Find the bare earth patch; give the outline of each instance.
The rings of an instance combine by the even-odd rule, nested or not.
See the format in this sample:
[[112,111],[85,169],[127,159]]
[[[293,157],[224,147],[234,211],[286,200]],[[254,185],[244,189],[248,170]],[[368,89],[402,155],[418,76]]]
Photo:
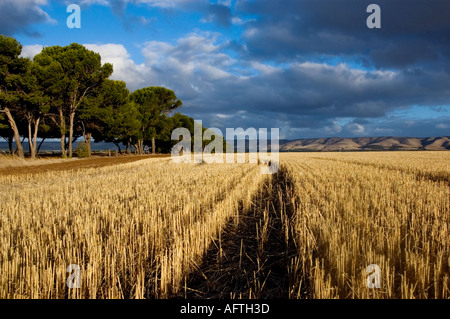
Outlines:
[[9,159],[0,158],[0,176],[28,174],[37,174],[52,171],[75,170],[89,168],[94,168],[133,162],[149,158],[158,158],[171,156],[164,154],[159,154],[155,155],[137,155],[113,157],[93,157],[86,159],[80,159],[76,158],[70,159],[51,159],[29,160],[14,159],[8,158]]

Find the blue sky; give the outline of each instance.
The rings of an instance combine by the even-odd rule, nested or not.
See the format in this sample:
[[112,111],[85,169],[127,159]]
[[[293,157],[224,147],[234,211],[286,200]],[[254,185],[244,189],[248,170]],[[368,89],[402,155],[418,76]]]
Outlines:
[[[79,43],[101,54],[103,62],[114,63],[113,79],[124,80],[131,91],[147,86],[164,86],[174,90],[184,104],[180,111],[202,121],[205,126],[219,128],[224,132],[226,127],[280,128],[280,138],[383,136],[410,136],[421,137],[450,135],[450,19],[450,2],[442,0],[435,0],[432,7],[426,0],[410,0],[406,9],[401,0],[380,0],[382,29],[368,29],[366,25],[366,6],[375,1],[355,0],[281,0],[277,1],[267,0],[84,0],[80,1],[46,0],[3,0],[0,4],[0,33],[17,38],[23,44],[23,55],[31,58],[45,46]],[[72,3],[81,5],[81,29],[68,29],[66,6]]]

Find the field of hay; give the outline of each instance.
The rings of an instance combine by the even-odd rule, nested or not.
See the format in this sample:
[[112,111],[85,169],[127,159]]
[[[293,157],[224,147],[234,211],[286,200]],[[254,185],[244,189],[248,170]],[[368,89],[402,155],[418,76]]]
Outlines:
[[[0,176],[0,298],[229,298],[450,298],[449,220],[450,216],[450,152],[370,152],[364,153],[282,153],[278,174],[262,175],[258,164],[174,164],[170,158],[157,158],[110,166],[72,170],[47,171],[40,174],[16,174]],[[368,288],[366,267],[372,264],[380,266],[381,288]],[[69,265],[79,266],[79,288],[69,288],[66,282],[71,273],[66,270]]]

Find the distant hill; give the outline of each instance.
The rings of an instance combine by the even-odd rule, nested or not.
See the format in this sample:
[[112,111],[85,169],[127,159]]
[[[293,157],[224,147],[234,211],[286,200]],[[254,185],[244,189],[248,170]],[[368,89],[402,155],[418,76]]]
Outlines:
[[408,137],[371,137],[349,138],[341,138],[337,137],[329,138],[302,139],[289,141],[283,141],[280,145],[280,151],[347,151],[394,150],[450,150],[450,136],[446,136],[444,137],[414,138]]
[[[370,137],[348,138],[341,138],[337,137],[329,138],[300,139],[296,140],[279,140],[280,151],[284,152],[293,151],[291,152],[324,151],[365,151],[388,150],[450,150],[450,135],[443,137],[416,138],[404,137]],[[60,142],[50,141],[45,141],[41,148],[41,152],[60,151]],[[112,143],[107,143],[101,142],[99,143],[92,143],[92,150],[96,151],[113,150],[118,148]],[[0,141],[0,152],[8,152],[8,143]],[[249,151],[249,141],[246,139],[245,150]],[[271,141],[267,141],[267,150],[270,151]],[[24,149],[28,152],[28,143],[24,143]],[[235,139],[235,149],[237,149],[237,142]],[[125,146],[121,145],[122,150],[125,150]]]

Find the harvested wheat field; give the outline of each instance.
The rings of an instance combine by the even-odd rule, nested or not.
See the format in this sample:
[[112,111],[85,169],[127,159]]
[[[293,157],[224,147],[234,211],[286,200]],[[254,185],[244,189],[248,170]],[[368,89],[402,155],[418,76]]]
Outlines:
[[[99,167],[0,175],[0,298],[298,298],[450,298],[449,216],[450,212],[450,156],[448,152],[357,152],[351,153],[305,153],[281,154],[280,170],[274,175],[262,175],[258,164],[176,164],[169,158],[147,158],[132,162]],[[378,265],[378,287],[369,285],[368,265]]]
[[[306,283],[307,296],[316,298],[450,298],[450,257],[449,253],[450,191],[450,154],[445,152],[386,152],[382,153],[335,153],[288,155],[284,157],[284,162],[293,180],[295,211],[292,223],[293,237],[299,250],[296,264],[297,282]],[[381,284],[379,289],[368,289],[366,268],[373,264],[379,265],[381,272],[380,278]]]

